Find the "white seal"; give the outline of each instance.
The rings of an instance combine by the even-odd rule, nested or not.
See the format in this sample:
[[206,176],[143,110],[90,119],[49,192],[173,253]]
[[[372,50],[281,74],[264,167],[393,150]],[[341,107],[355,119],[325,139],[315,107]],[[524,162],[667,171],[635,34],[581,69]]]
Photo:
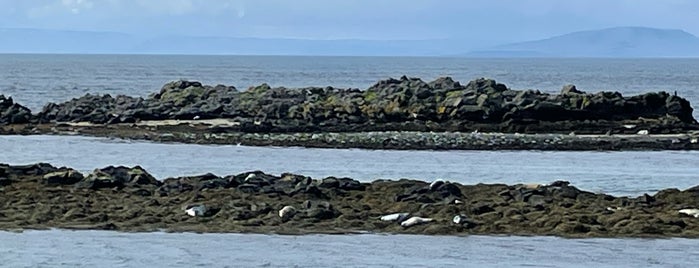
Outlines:
[[279,217],[280,217],[285,220],[290,218],[294,216],[295,215],[297,211],[295,207],[288,205],[279,210]]
[[622,208],[614,206],[615,207],[606,207],[606,210],[612,212],[614,212],[622,210]]
[[640,135],[648,135],[650,134],[649,130],[647,130],[643,129],[645,130],[640,130],[635,134]]
[[254,173],[250,173],[244,180],[244,182],[250,182],[248,181],[253,180],[257,178],[257,175]]
[[206,206],[204,205],[192,205],[185,209],[186,214],[193,217],[204,216],[204,215],[206,211]]
[[401,226],[404,227],[410,227],[415,225],[427,223],[433,221],[433,219],[431,218],[425,218],[414,216],[402,222],[401,221]]
[[390,214],[382,216],[380,218],[381,221],[402,221],[406,219],[410,214],[408,213],[392,213],[394,214]]
[[696,218],[699,218],[699,209],[680,209],[678,212],[682,214],[689,215],[687,216],[692,216]]
[[530,189],[532,190],[537,189],[544,186],[544,185],[536,183],[529,183],[525,184],[522,184],[521,187],[525,189]]

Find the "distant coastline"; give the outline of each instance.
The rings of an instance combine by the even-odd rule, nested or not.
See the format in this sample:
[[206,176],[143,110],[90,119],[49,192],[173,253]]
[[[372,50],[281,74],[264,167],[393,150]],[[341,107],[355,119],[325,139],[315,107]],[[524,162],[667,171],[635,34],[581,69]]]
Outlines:
[[[0,47],[0,53],[11,54],[18,53],[39,54],[105,54],[128,55],[246,55],[313,56],[357,56],[476,57],[538,57],[569,58],[583,57],[598,58],[699,58],[699,38],[682,30],[641,27],[616,27],[603,29],[575,32],[540,40],[474,47],[474,43],[482,43],[482,41],[462,38],[398,40],[372,40],[350,39],[324,40],[279,38],[224,37],[220,36],[141,36],[110,32],[61,31],[34,29],[16,29],[0,28],[0,32],[6,37]],[[80,46],[80,44],[92,44],[89,46]]]

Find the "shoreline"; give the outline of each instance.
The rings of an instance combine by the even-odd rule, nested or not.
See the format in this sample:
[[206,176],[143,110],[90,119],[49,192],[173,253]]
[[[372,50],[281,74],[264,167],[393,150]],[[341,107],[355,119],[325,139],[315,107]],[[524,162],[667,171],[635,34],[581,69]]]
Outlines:
[[257,171],[225,176],[207,174],[158,180],[139,167],[107,167],[85,174],[69,168],[40,164],[13,166],[0,164],[0,230],[9,231],[50,229],[93,230],[108,230],[132,232],[252,233],[297,235],[310,234],[363,234],[484,235],[551,236],[576,238],[595,237],[619,238],[624,237],[676,237],[699,238],[699,210],[684,210],[699,208],[699,186],[683,190],[663,189],[651,196],[647,194],[638,197],[614,196],[581,190],[561,180],[546,185],[518,184],[485,184],[465,185],[439,180],[429,182],[411,179],[380,180],[364,183],[348,178],[312,178],[295,174],[272,175]]
[[438,132],[404,131],[331,132],[305,133],[256,133],[242,132],[238,129],[231,128],[229,122],[202,122],[186,121],[149,121],[136,124],[121,124],[65,123],[33,125],[29,124],[0,126],[0,135],[75,135],[95,137],[116,138],[127,140],[141,140],[165,143],[205,144],[228,145],[297,147],[313,148],[415,150],[532,150],[555,151],[608,151],[631,150],[699,150],[699,131],[669,134],[590,134],[560,133],[536,134],[473,132]]

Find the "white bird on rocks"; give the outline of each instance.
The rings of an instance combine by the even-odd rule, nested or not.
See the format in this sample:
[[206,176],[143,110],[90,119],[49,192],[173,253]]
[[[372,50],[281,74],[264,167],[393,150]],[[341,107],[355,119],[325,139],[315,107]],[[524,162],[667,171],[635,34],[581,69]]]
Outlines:
[[404,227],[410,227],[415,225],[427,223],[433,221],[433,219],[431,218],[424,218],[415,216],[401,222],[401,226]]
[[390,214],[382,216],[380,218],[381,221],[402,221],[406,219],[410,214],[408,213],[392,213],[394,214]]
[[692,216],[696,218],[699,218],[699,209],[680,209],[678,212],[682,214],[689,215],[687,216]]

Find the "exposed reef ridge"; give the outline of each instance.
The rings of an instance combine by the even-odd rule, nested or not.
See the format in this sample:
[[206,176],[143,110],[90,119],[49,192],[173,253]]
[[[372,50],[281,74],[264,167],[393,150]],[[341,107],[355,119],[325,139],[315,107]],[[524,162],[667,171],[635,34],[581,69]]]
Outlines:
[[365,232],[449,235],[486,234],[532,235],[553,235],[571,237],[699,237],[699,186],[684,190],[664,189],[655,194],[636,197],[618,197],[581,190],[564,181],[556,181],[547,185],[461,184],[438,179],[429,182],[407,179],[394,181],[380,180],[367,183],[347,178],[330,177],[319,179],[288,173],[277,176],[255,171],[221,177],[211,174],[157,180],[141,167],[106,167],[85,175],[73,169],[41,164],[15,166],[0,164],[0,230],[57,228],[78,229],[102,229],[124,231],[147,231],[238,232],[299,234],[312,233],[360,233]]
[[100,124],[134,123],[142,120],[195,119],[233,119],[238,124],[229,126],[231,130],[247,132],[345,132],[368,131],[460,131],[539,133],[571,132],[586,133],[636,133],[638,127],[647,127],[651,133],[676,133],[688,129],[697,129],[697,123],[692,114],[693,109],[686,99],[664,92],[650,93],[627,97],[617,92],[584,93],[571,84],[564,87],[559,94],[549,94],[534,90],[512,90],[491,79],[478,79],[463,85],[447,76],[428,83],[416,78],[402,77],[398,79],[382,80],[365,90],[309,87],[294,89],[281,87],[273,88],[266,84],[239,91],[233,86],[207,86],[193,81],[176,81],[164,85],[160,91],[147,98],[88,94],[59,104],[49,103],[38,114],[32,114],[25,108],[13,103],[11,99],[0,98],[0,124],[71,122],[86,122]]
[[0,95],[0,134],[74,134],[172,142],[349,148],[390,149],[465,149],[614,150],[699,149],[698,136],[699,125],[692,115],[693,109],[686,99],[664,92],[650,93],[626,97],[617,92],[584,93],[572,85],[564,86],[559,95],[530,90],[512,90],[494,80],[478,79],[463,85],[445,76],[429,83],[416,78],[403,77],[380,81],[366,90],[326,88],[273,88],[265,84],[242,91],[230,86],[207,86],[193,81],[176,81],[164,85],[160,91],[147,98],[88,94],[59,104],[49,103],[35,115],[27,108]]

